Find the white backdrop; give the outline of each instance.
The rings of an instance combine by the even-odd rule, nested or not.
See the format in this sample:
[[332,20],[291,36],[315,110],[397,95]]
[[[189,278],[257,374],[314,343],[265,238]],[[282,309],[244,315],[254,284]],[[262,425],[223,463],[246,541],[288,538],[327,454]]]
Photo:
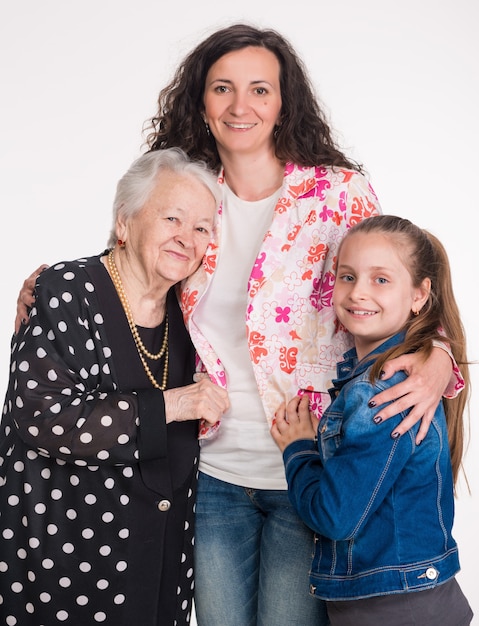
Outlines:
[[[0,13],[0,204],[5,227],[0,248],[3,294],[0,321],[0,390],[7,385],[9,351],[17,294],[24,278],[40,264],[99,252],[105,247],[110,224],[111,207],[116,181],[142,150],[142,124],[155,110],[156,96],[184,55],[209,32],[239,19],[279,30],[288,37],[305,61],[343,147],[366,166],[385,212],[405,215],[439,236],[449,251],[456,291],[468,337],[470,359],[479,361],[478,325],[473,320],[479,308],[476,251],[477,192],[479,129],[478,39],[479,5],[476,0],[353,0],[302,2],[243,0],[238,9],[217,0],[170,2],[163,0],[54,0],[11,2],[3,1]],[[479,624],[477,584],[479,497],[478,448],[478,365],[472,366],[471,439],[465,462],[472,495],[461,480],[456,506],[455,535],[460,547],[462,568],[458,578],[476,613],[475,624]]]

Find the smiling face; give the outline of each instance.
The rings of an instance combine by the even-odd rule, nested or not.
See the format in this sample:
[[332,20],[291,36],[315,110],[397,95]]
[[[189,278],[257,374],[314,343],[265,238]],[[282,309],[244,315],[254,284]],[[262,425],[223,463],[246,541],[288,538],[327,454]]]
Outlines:
[[359,359],[363,357],[402,329],[410,317],[412,311],[419,311],[427,300],[429,293],[430,281],[426,278],[418,289],[413,286],[411,277],[404,260],[407,256],[407,251],[385,234],[376,232],[347,235],[341,246],[333,294],[333,303],[338,319],[353,334]]
[[216,205],[216,201],[207,187],[192,176],[180,175],[169,171],[165,171],[160,174],[157,185],[140,211],[125,221],[119,218],[117,224],[117,237],[127,242],[125,250],[130,268],[137,276],[141,276],[143,282],[151,286],[167,288],[192,274],[199,266],[212,235]]
[[280,64],[275,55],[269,50],[259,47],[248,47],[225,54],[211,66],[206,78],[204,96],[204,117],[217,143],[218,151],[222,159],[229,154],[252,154],[264,151],[274,151],[273,130],[280,120],[281,102],[280,77]]

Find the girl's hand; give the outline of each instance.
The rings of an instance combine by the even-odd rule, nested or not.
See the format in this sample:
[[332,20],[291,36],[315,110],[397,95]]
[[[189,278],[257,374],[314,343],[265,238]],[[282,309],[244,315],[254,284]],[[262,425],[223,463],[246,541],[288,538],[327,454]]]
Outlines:
[[34,294],[34,289],[37,277],[42,271],[49,266],[45,264],[42,264],[25,280],[18,296],[15,323],[14,322],[15,335],[19,332],[22,323],[27,323],[29,310],[35,302]]
[[312,424],[309,408],[309,396],[295,396],[286,407],[283,402],[276,412],[270,432],[279,449],[282,451],[291,443],[296,440],[303,439],[314,439],[316,434]]
[[406,354],[385,363],[383,379],[388,379],[397,371],[402,370],[406,372],[408,376],[404,381],[374,396],[368,406],[378,406],[386,402],[392,402],[388,406],[383,408],[374,419],[379,423],[407,409],[412,407],[410,413],[390,435],[395,438],[400,436],[409,430],[417,421],[422,420],[416,439],[417,445],[425,438],[438,404],[449,385],[452,373],[452,364],[451,359],[447,352],[441,348],[434,347],[430,356],[425,362],[419,354]]

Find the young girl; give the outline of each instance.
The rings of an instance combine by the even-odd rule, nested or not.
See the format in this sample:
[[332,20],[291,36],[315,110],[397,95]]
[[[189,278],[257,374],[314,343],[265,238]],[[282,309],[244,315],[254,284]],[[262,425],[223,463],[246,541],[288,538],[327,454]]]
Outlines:
[[[366,219],[351,229],[339,245],[333,301],[338,320],[354,337],[355,345],[337,366],[337,378],[330,392],[333,401],[320,422],[317,440],[308,409],[308,397],[296,398],[278,411],[271,432],[283,455],[291,501],[303,520],[315,531],[315,547],[310,577],[311,594],[326,600],[331,626],[359,626],[383,623],[393,626],[414,625],[464,626],[470,624],[473,614],[456,580],[459,564],[457,545],[452,536],[454,509],[454,485],[460,468],[463,449],[463,413],[468,394],[468,377],[464,331],[453,292],[446,250],[435,237],[405,219],[386,215]],[[435,340],[445,340],[438,333],[441,319],[444,333],[467,384],[463,393],[438,405],[430,430],[420,446],[415,443],[416,426],[400,437],[390,437],[391,427],[381,423],[380,411],[369,402],[373,395],[406,377],[401,371],[388,380],[380,380],[385,360],[413,351],[428,356]],[[392,418],[398,425],[407,411]]]

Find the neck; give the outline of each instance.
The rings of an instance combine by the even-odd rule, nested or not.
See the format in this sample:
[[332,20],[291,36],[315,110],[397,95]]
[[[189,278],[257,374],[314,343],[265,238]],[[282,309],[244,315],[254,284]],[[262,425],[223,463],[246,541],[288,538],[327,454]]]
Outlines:
[[[135,321],[133,317],[130,305],[123,286],[115,260],[114,250],[111,250],[108,256],[108,260],[107,267],[122,305],[137,349],[138,355],[142,363],[145,373],[153,386],[158,389],[165,390],[167,385],[168,375],[169,352],[168,345],[168,318],[166,313],[165,329],[162,346],[159,352],[155,354],[150,352],[145,346],[141,338]],[[161,383],[154,376],[147,359],[151,361],[157,361],[162,358],[164,359],[163,372]]]
[[271,157],[271,155],[265,155],[264,157],[256,158],[246,158],[242,156],[231,157],[226,155],[222,162],[226,181],[231,190],[240,198],[247,201],[257,201],[268,197],[282,186],[284,177],[284,164],[275,157]]
[[164,320],[166,312],[166,300],[168,288],[161,285],[154,286],[149,283],[142,272],[135,270],[129,260],[126,250],[117,246],[111,252],[105,265],[117,290],[122,289],[128,302],[132,317],[136,325],[151,328],[158,326]]

